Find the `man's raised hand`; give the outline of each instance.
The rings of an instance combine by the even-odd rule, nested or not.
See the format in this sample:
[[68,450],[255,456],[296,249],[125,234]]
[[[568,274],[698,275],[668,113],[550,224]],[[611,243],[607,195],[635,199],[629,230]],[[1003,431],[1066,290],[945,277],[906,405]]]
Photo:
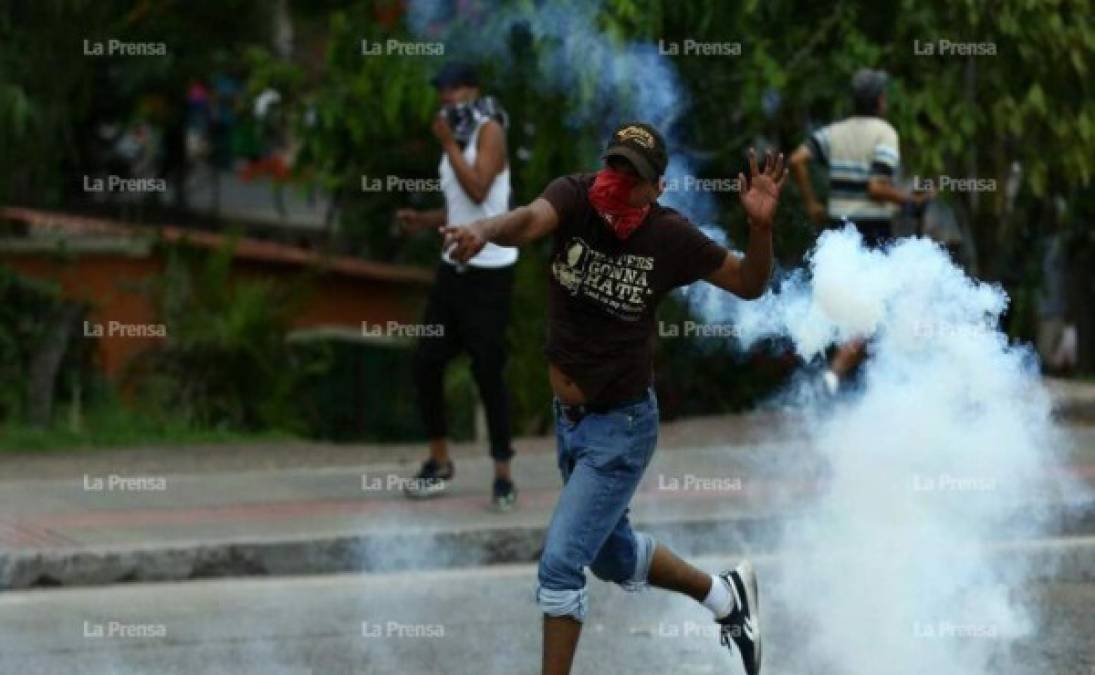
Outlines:
[[758,170],[754,149],[751,148],[748,152],[750,175],[747,183],[744,174],[739,173],[738,179],[740,199],[751,226],[765,229],[770,228],[779,199],[779,195],[786,180],[787,173],[782,152],[773,159],[771,151],[766,153],[763,168]]

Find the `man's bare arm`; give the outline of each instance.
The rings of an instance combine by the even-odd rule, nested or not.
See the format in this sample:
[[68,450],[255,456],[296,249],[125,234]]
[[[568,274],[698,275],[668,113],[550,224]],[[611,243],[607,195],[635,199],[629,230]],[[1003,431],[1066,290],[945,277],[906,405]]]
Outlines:
[[472,164],[467,162],[458,144],[454,140],[444,143],[443,148],[449,159],[457,179],[466,194],[477,204],[485,200],[496,176],[506,167],[506,148],[504,131],[497,121],[491,120],[483,125],[478,136],[476,161]]
[[437,228],[445,225],[447,221],[447,215],[445,209],[438,208],[419,212],[419,218],[423,227],[433,228]]
[[497,216],[473,222],[465,226],[448,226],[440,228],[444,239],[444,247],[450,257],[460,262],[465,262],[479,252],[487,242],[505,246],[519,246],[544,236],[555,230],[558,225],[558,216],[553,206],[546,199],[539,198],[528,204]]
[[873,200],[891,202],[896,204],[915,203],[921,202],[931,197],[931,192],[913,193],[904,191],[894,186],[889,178],[882,176],[873,176],[868,180],[867,189],[868,194]]
[[754,152],[750,148],[749,155],[750,175],[748,183],[741,173],[738,178],[741,199],[750,228],[749,242],[744,257],[740,258],[736,255],[728,252],[721,266],[705,279],[710,283],[745,299],[754,299],[764,294],[773,265],[772,225],[781,190],[787,177],[782,153],[774,158],[770,154],[766,156],[762,170],[758,170]]
[[399,209],[396,213],[396,219],[405,233],[413,234],[423,229],[436,229],[445,225],[447,216],[444,209],[418,210],[406,208],[408,209]]
[[739,256],[729,250],[721,266],[712,274],[705,279],[710,283],[744,299],[756,299],[765,292],[772,271],[773,247],[771,229],[751,227],[748,247],[744,256]]

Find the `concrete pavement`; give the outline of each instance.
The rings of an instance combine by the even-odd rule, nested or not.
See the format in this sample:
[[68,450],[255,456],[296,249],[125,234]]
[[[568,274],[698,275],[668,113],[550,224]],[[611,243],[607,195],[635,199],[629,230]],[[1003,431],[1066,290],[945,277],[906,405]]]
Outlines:
[[[526,564],[416,572],[240,579],[7,592],[0,595],[0,672],[39,675],[90,673],[106,675],[164,674],[337,675],[352,673],[416,675],[439,672],[448,675],[527,674],[539,673],[540,617],[532,596],[536,567]],[[631,595],[591,577],[589,614],[576,656],[575,673],[693,674],[742,673],[739,661],[720,647],[708,613],[689,599],[656,590]],[[1033,632],[1005,645],[1006,656],[990,671],[1004,675],[1081,675],[1095,672],[1095,613],[1095,584],[1057,581],[1022,590],[1043,617]],[[779,601],[781,577],[776,559],[756,560],[765,602],[765,672],[787,675],[842,675],[847,671],[827,665],[817,651],[805,647],[809,630],[793,607]],[[924,654],[956,644],[911,633],[912,626],[896,626]],[[718,569],[735,557],[729,553],[695,560],[704,569]],[[881,673],[923,672],[910,662],[875,671]]]
[[[389,463],[353,466],[207,474],[89,474],[76,478],[0,483],[0,538],[5,548],[0,577],[7,588],[258,574],[283,574],[457,566],[535,560],[546,522],[557,498],[560,482],[551,452],[525,453],[515,465],[515,478],[520,488],[519,507],[503,515],[487,509],[492,464],[484,457],[461,459],[449,495],[428,501],[407,501],[400,489],[413,467]],[[633,518],[665,536],[685,538],[694,532],[725,526],[727,536],[762,542],[762,533],[817,487],[817,467],[797,456],[805,450],[792,442],[677,448],[658,453],[634,502]],[[784,456],[787,470],[774,471],[772,458]]]
[[[143,466],[125,453],[114,459],[89,453],[86,465],[71,459],[61,478],[0,480],[0,588],[179,580],[225,576],[307,574],[451,567],[534,561],[560,486],[551,438],[518,441],[519,457],[514,469],[520,491],[519,508],[503,515],[487,510],[491,465],[480,449],[470,445],[456,447],[457,473],[449,495],[425,502],[411,502],[402,497],[401,486],[415,466],[390,456],[381,461],[240,471],[188,470],[186,466]],[[811,454],[804,430],[791,419],[766,412],[749,415],[700,418],[665,424],[658,452],[633,503],[633,521],[675,547],[695,555],[710,552],[712,545],[762,553],[823,482],[823,467]],[[1095,426],[1069,427],[1079,454],[1071,471],[1095,485]],[[1062,525],[1062,534],[1095,533],[1095,510],[1090,509]],[[253,466],[263,466],[262,448],[233,450],[253,454]],[[422,448],[407,446],[407,457],[419,458]]]

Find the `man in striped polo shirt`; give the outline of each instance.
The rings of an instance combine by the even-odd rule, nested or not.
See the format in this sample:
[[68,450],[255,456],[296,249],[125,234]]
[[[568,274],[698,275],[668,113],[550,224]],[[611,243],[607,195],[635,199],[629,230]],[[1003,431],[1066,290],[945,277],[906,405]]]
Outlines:
[[[893,220],[900,204],[923,202],[931,193],[911,193],[898,188],[892,183],[900,162],[898,132],[885,120],[887,73],[864,68],[856,72],[851,82],[854,106],[854,115],[814,131],[789,159],[792,174],[801,192],[809,216],[817,224],[840,228],[846,221],[855,226],[868,246],[877,246],[892,238]],[[832,393],[836,393],[841,378],[857,366],[864,354],[864,341],[856,340],[839,349],[824,377],[825,386]],[[814,159],[829,169],[829,200],[827,208],[818,201],[810,181],[808,163]]]

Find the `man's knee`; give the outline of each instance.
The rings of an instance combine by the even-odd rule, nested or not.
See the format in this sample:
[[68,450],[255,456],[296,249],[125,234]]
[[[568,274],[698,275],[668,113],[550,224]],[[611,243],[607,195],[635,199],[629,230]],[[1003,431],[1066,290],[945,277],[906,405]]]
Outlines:
[[646,587],[649,570],[655,546],[653,538],[643,532],[634,532],[633,542],[629,546],[604,547],[590,567],[593,574],[603,581],[619,584],[624,590],[635,591]]
[[635,551],[618,549],[611,550],[603,549],[590,566],[590,570],[597,578],[607,582],[621,584],[632,577],[635,567]]
[[579,621],[583,621],[587,610],[587,592],[581,564],[569,559],[564,555],[546,548],[540,559],[538,574],[538,586],[536,596],[537,602],[543,613],[549,616],[570,616]]
[[584,587],[585,581],[581,561],[572,559],[563,552],[547,545],[541,555],[538,568],[538,579],[541,585],[553,588],[571,588],[576,589]]

